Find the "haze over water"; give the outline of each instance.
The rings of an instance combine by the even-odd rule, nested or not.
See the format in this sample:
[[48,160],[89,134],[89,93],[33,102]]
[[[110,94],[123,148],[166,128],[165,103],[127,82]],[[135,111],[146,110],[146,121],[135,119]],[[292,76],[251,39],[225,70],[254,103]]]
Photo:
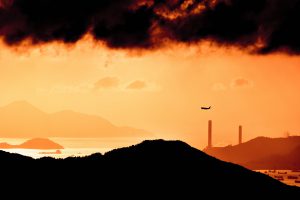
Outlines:
[[[125,147],[133,145],[141,142],[144,140],[141,138],[48,138],[51,140],[63,146],[65,148],[60,150],[61,154],[50,153],[56,150],[49,150],[27,149],[2,149],[5,151],[13,153],[18,153],[22,155],[29,156],[34,158],[38,158],[48,156],[56,158],[65,158],[71,156],[85,156],[90,155],[94,153],[104,153],[109,151],[113,149]],[[6,142],[10,144],[20,144],[28,140],[24,138],[0,138],[0,142]],[[44,152],[48,152],[50,154],[41,154]]]

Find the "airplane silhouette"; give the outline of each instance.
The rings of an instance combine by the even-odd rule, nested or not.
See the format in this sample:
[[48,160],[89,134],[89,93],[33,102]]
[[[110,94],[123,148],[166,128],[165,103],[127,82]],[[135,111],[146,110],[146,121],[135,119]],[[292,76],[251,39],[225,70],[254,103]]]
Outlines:
[[202,110],[207,110],[211,109],[211,105],[210,107],[201,107]]

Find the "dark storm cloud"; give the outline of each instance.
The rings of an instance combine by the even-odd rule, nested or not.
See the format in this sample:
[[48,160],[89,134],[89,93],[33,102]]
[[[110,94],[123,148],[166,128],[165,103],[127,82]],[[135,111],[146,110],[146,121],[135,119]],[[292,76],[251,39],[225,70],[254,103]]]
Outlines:
[[153,12],[151,9],[144,6],[140,6],[136,8],[133,7],[137,1],[129,0],[61,0],[57,1],[51,0],[12,0],[11,3],[4,3],[0,12],[0,34],[3,36],[6,43],[11,45],[18,44],[25,39],[29,39],[35,44],[48,42],[56,40],[68,43],[73,43],[82,38],[82,36],[89,32],[98,40],[103,40],[108,46],[117,47],[145,47],[149,46],[148,42],[149,38],[148,30],[151,25],[151,19]]
[[81,39],[85,34],[91,34],[95,40],[103,41],[110,48],[158,48],[167,41],[180,42],[191,44],[203,41],[212,41],[219,45],[230,46],[235,46],[253,53],[266,54],[276,52],[282,52],[294,54],[300,54],[300,30],[299,26],[300,16],[300,0],[97,0],[61,0],[57,1],[51,0],[0,0],[0,35],[8,45],[17,45],[26,39],[33,44],[47,43],[53,41],[61,41],[65,43],[74,43]]

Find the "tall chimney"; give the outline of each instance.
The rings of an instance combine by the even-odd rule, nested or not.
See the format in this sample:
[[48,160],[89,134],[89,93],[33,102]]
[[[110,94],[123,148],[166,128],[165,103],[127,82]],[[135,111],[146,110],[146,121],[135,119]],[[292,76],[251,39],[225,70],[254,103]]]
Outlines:
[[212,146],[212,120],[209,120],[208,123],[208,148],[211,148]]
[[239,126],[239,144],[243,143],[242,142],[242,126]]

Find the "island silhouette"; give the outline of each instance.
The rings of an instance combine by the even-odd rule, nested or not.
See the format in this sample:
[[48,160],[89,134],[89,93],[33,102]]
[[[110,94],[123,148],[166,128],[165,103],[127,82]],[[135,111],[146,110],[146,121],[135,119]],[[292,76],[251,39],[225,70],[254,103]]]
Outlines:
[[43,138],[35,138],[25,141],[24,143],[17,145],[13,145],[6,143],[0,143],[0,149],[33,149],[48,150],[55,149],[59,150],[60,149],[64,149],[64,147],[54,142],[49,139]]
[[66,137],[71,138],[75,136],[79,138],[83,138],[90,137],[88,138],[127,137],[143,137],[153,136],[150,132],[143,130],[125,126],[117,126],[105,119],[99,116],[80,113],[69,110],[65,110],[53,113],[46,113],[25,101],[17,101],[0,108],[0,120],[1,124],[0,129],[1,137],[16,138],[32,138],[41,137],[45,138],[56,137]]
[[[139,198],[157,198],[176,199],[180,197],[187,199],[203,198],[208,197],[214,198],[221,197],[225,199],[240,199],[244,194],[249,198],[257,198],[266,197],[270,198],[281,197],[291,199],[300,194],[300,188],[286,185],[264,174],[252,171],[238,165],[222,161],[210,156],[199,150],[192,147],[182,141],[173,141],[156,140],[152,141],[145,141],[139,144],[110,151],[103,155],[99,153],[84,157],[69,157],[65,159],[57,159],[46,157],[38,159],[0,151],[0,157],[1,169],[6,172],[1,178],[2,190],[6,191],[10,189],[16,191],[21,190],[27,192],[22,194],[23,198],[27,195],[31,197],[41,197],[37,194],[45,194],[49,197],[72,198],[79,197],[90,199],[105,197],[126,199]],[[50,193],[48,188],[52,188]]]
[[215,147],[205,148],[204,151],[208,154],[221,160],[238,164],[253,170],[264,169],[283,169],[300,170],[300,136],[290,136],[286,138],[278,138],[258,137],[244,143],[236,145],[231,145],[224,147]]

